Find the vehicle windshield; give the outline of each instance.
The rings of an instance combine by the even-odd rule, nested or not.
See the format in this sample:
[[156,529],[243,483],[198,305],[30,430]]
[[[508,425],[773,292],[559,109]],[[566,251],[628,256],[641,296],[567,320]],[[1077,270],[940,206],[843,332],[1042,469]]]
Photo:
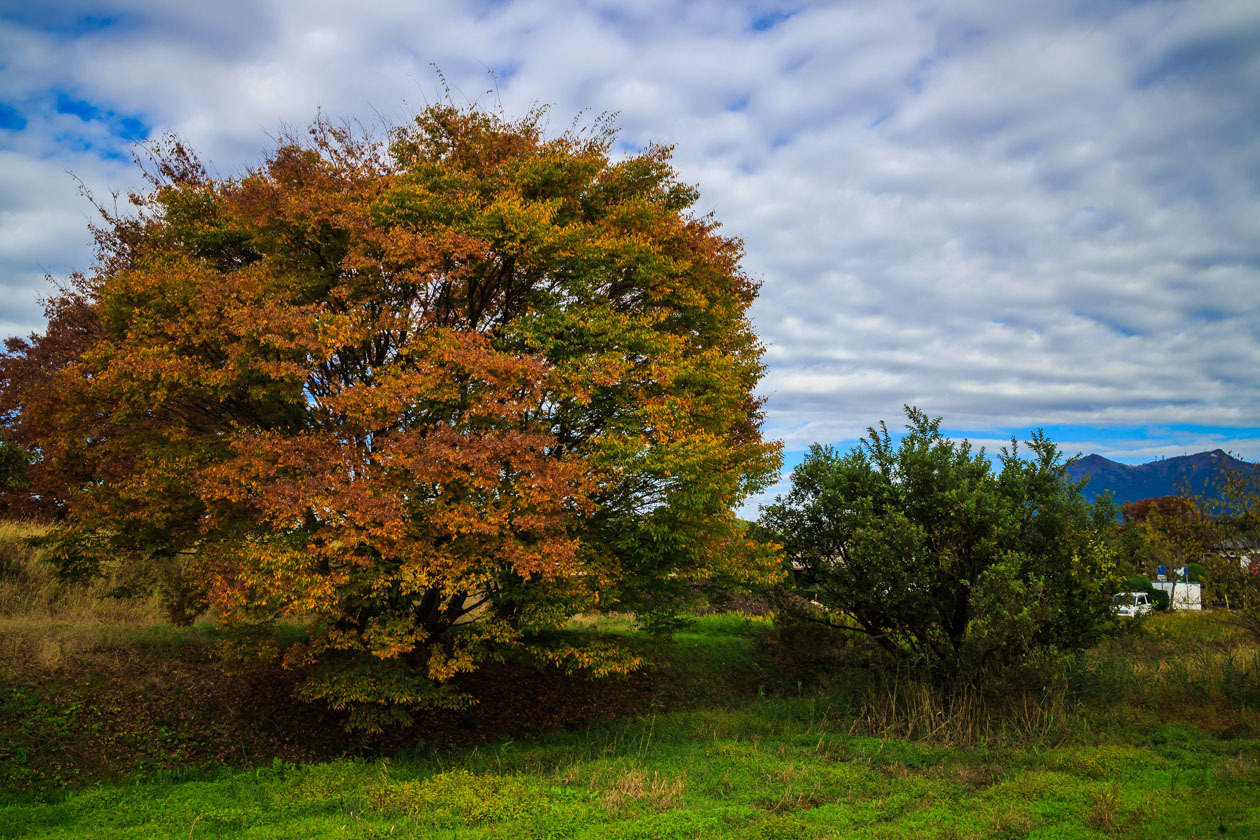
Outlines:
[[1132,606],[1135,602],[1133,593],[1121,593],[1115,595],[1113,598],[1113,605]]

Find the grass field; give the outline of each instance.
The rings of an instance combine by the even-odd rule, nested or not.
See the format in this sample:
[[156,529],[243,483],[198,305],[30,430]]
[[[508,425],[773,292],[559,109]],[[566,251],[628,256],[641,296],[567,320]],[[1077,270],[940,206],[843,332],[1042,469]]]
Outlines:
[[1137,743],[1031,748],[981,746],[965,748],[844,734],[815,699],[753,701],[746,709],[675,712],[578,732],[487,745],[458,754],[369,761],[343,760],[303,766],[275,763],[260,769],[153,778],[86,789],[47,803],[8,806],[0,811],[4,837],[458,837],[462,838],[919,837],[1260,837],[1260,745],[1253,739],[1222,741],[1187,725],[1158,725]]
[[[1060,686],[994,707],[964,696],[944,700],[923,687],[862,668],[800,663],[800,645],[767,620],[735,615],[708,616],[663,642],[642,638],[627,618],[576,623],[573,632],[616,632],[651,658],[653,669],[633,678],[603,682],[509,670],[486,676],[479,707],[422,720],[415,730],[363,741],[344,734],[334,716],[288,701],[282,673],[221,674],[209,655],[216,634],[206,625],[179,631],[155,623],[146,604],[115,604],[113,618],[92,611],[92,594],[51,589],[39,607],[0,616],[29,635],[0,651],[0,837],[167,838],[823,838],[1179,838],[1260,837],[1260,649],[1207,615],[1160,615],[1072,661]],[[56,604],[75,604],[71,621]]]

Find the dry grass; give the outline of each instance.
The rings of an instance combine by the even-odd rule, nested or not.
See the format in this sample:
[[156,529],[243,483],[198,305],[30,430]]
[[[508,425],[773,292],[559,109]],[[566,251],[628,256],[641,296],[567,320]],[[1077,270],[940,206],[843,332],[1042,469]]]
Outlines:
[[758,807],[776,814],[789,814],[811,809],[823,804],[828,798],[825,792],[825,777],[818,776],[813,772],[814,768],[805,763],[799,764],[793,763],[764,773],[762,788],[770,794],[760,798],[754,802]]
[[1246,723],[1248,730],[1258,721],[1254,711],[1260,707],[1260,644],[1222,621],[1219,615],[1211,613],[1164,614],[1150,619],[1134,633],[1109,641],[1083,654],[1073,665],[1068,678],[1075,698],[1098,710],[1110,710],[1117,715],[1130,715],[1137,709],[1183,709],[1194,723],[1215,730]]
[[576,615],[569,619],[566,625],[568,629],[578,630],[597,631],[605,633],[632,633],[639,629],[635,615],[629,612],[611,612],[602,614],[592,613],[584,613]]
[[1061,739],[1066,719],[1066,692],[1062,687],[1024,691],[998,700],[968,689],[946,692],[925,683],[903,678],[894,678],[889,684],[872,687],[849,727],[849,734],[910,740],[928,740],[948,745],[963,746],[984,742],[1001,733],[1007,741],[1051,743]]
[[1005,778],[1007,771],[1001,764],[987,763],[985,764],[960,764],[951,768],[954,776],[959,783],[972,790],[982,790],[997,784]]
[[1015,837],[1026,837],[1035,827],[1033,820],[1014,803],[1005,803],[995,809],[990,818],[990,830],[983,836],[1000,838]]
[[1119,803],[1120,789],[1119,784],[1112,784],[1095,794],[1092,808],[1086,819],[1088,825],[1108,836],[1114,835],[1118,830],[1120,825],[1116,812]]
[[1229,780],[1244,780],[1250,778],[1260,779],[1260,759],[1254,759],[1240,753],[1225,759],[1216,771],[1218,777]]
[[656,811],[665,811],[674,806],[682,798],[685,788],[685,778],[681,776],[672,778],[656,772],[650,774],[637,769],[631,769],[624,772],[612,781],[605,793],[603,801],[604,808],[609,811],[622,811],[634,805],[642,805]]
[[115,597],[111,594],[123,583],[120,568],[105,569],[102,577],[75,583],[60,580],[53,565],[28,540],[48,534],[48,526],[25,522],[0,521],[0,669],[8,671],[33,667],[47,669],[60,667],[75,656],[94,649],[116,637],[120,629],[163,623],[165,619],[160,600],[154,592],[141,597]]
[[1108,719],[1143,720],[1155,709],[1180,709],[1184,720],[1213,731],[1230,731],[1239,736],[1260,730],[1260,644],[1210,614],[1175,614],[1156,617],[1130,632],[1065,661],[1046,686],[1006,691],[944,690],[921,681],[885,672],[872,674],[864,688],[854,690],[854,710],[847,727],[849,735],[924,741],[962,747],[996,740],[1008,744],[1063,744],[1078,736],[1081,724],[1106,727]]

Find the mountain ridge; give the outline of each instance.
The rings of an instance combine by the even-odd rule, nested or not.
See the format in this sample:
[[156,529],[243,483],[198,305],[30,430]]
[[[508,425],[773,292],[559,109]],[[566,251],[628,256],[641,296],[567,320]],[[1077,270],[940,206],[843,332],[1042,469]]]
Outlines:
[[1091,501],[1104,491],[1111,491],[1117,504],[1160,496],[1177,495],[1187,489],[1195,495],[1207,498],[1217,498],[1216,482],[1223,470],[1260,471],[1260,466],[1236,459],[1220,448],[1188,455],[1164,458],[1138,465],[1123,464],[1096,454],[1085,455],[1067,470],[1073,480],[1090,479],[1082,493]]

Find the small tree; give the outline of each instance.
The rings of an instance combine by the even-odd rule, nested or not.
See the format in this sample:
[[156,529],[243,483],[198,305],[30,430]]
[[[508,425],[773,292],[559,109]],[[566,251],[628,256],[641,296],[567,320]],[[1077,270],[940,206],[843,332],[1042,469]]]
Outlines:
[[[1131,545],[1136,541],[1136,554],[1148,574],[1154,574],[1156,567],[1163,565],[1168,569],[1172,587],[1169,597],[1170,603],[1175,602],[1177,584],[1183,579],[1181,570],[1203,559],[1212,545],[1219,540],[1218,523],[1205,511],[1201,501],[1188,493],[1180,496],[1155,497],[1124,505],[1122,509],[1124,528],[1134,539],[1127,540]],[[1198,575],[1186,575],[1185,580],[1195,580]]]
[[1217,540],[1204,555],[1208,577],[1220,603],[1229,609],[1223,614],[1225,620],[1242,628],[1260,641],[1260,467],[1250,463],[1244,467],[1226,467],[1217,478],[1218,501],[1215,506],[1218,525]]
[[1120,581],[1110,543],[1114,529],[1114,509],[1088,505],[1068,477],[1059,450],[1040,432],[1034,433],[1025,459],[1015,441],[1001,453],[1001,473],[995,473],[985,452],[943,437],[937,420],[907,406],[908,432],[895,446],[883,423],[846,455],[816,444],[793,474],[790,492],[764,509],[759,527],[781,547],[797,572],[797,585],[835,615],[849,618],[833,625],[865,634],[900,660],[945,682],[977,681],[986,675],[1025,675],[1057,650],[1080,648],[1094,642],[1110,620],[1110,599]]

